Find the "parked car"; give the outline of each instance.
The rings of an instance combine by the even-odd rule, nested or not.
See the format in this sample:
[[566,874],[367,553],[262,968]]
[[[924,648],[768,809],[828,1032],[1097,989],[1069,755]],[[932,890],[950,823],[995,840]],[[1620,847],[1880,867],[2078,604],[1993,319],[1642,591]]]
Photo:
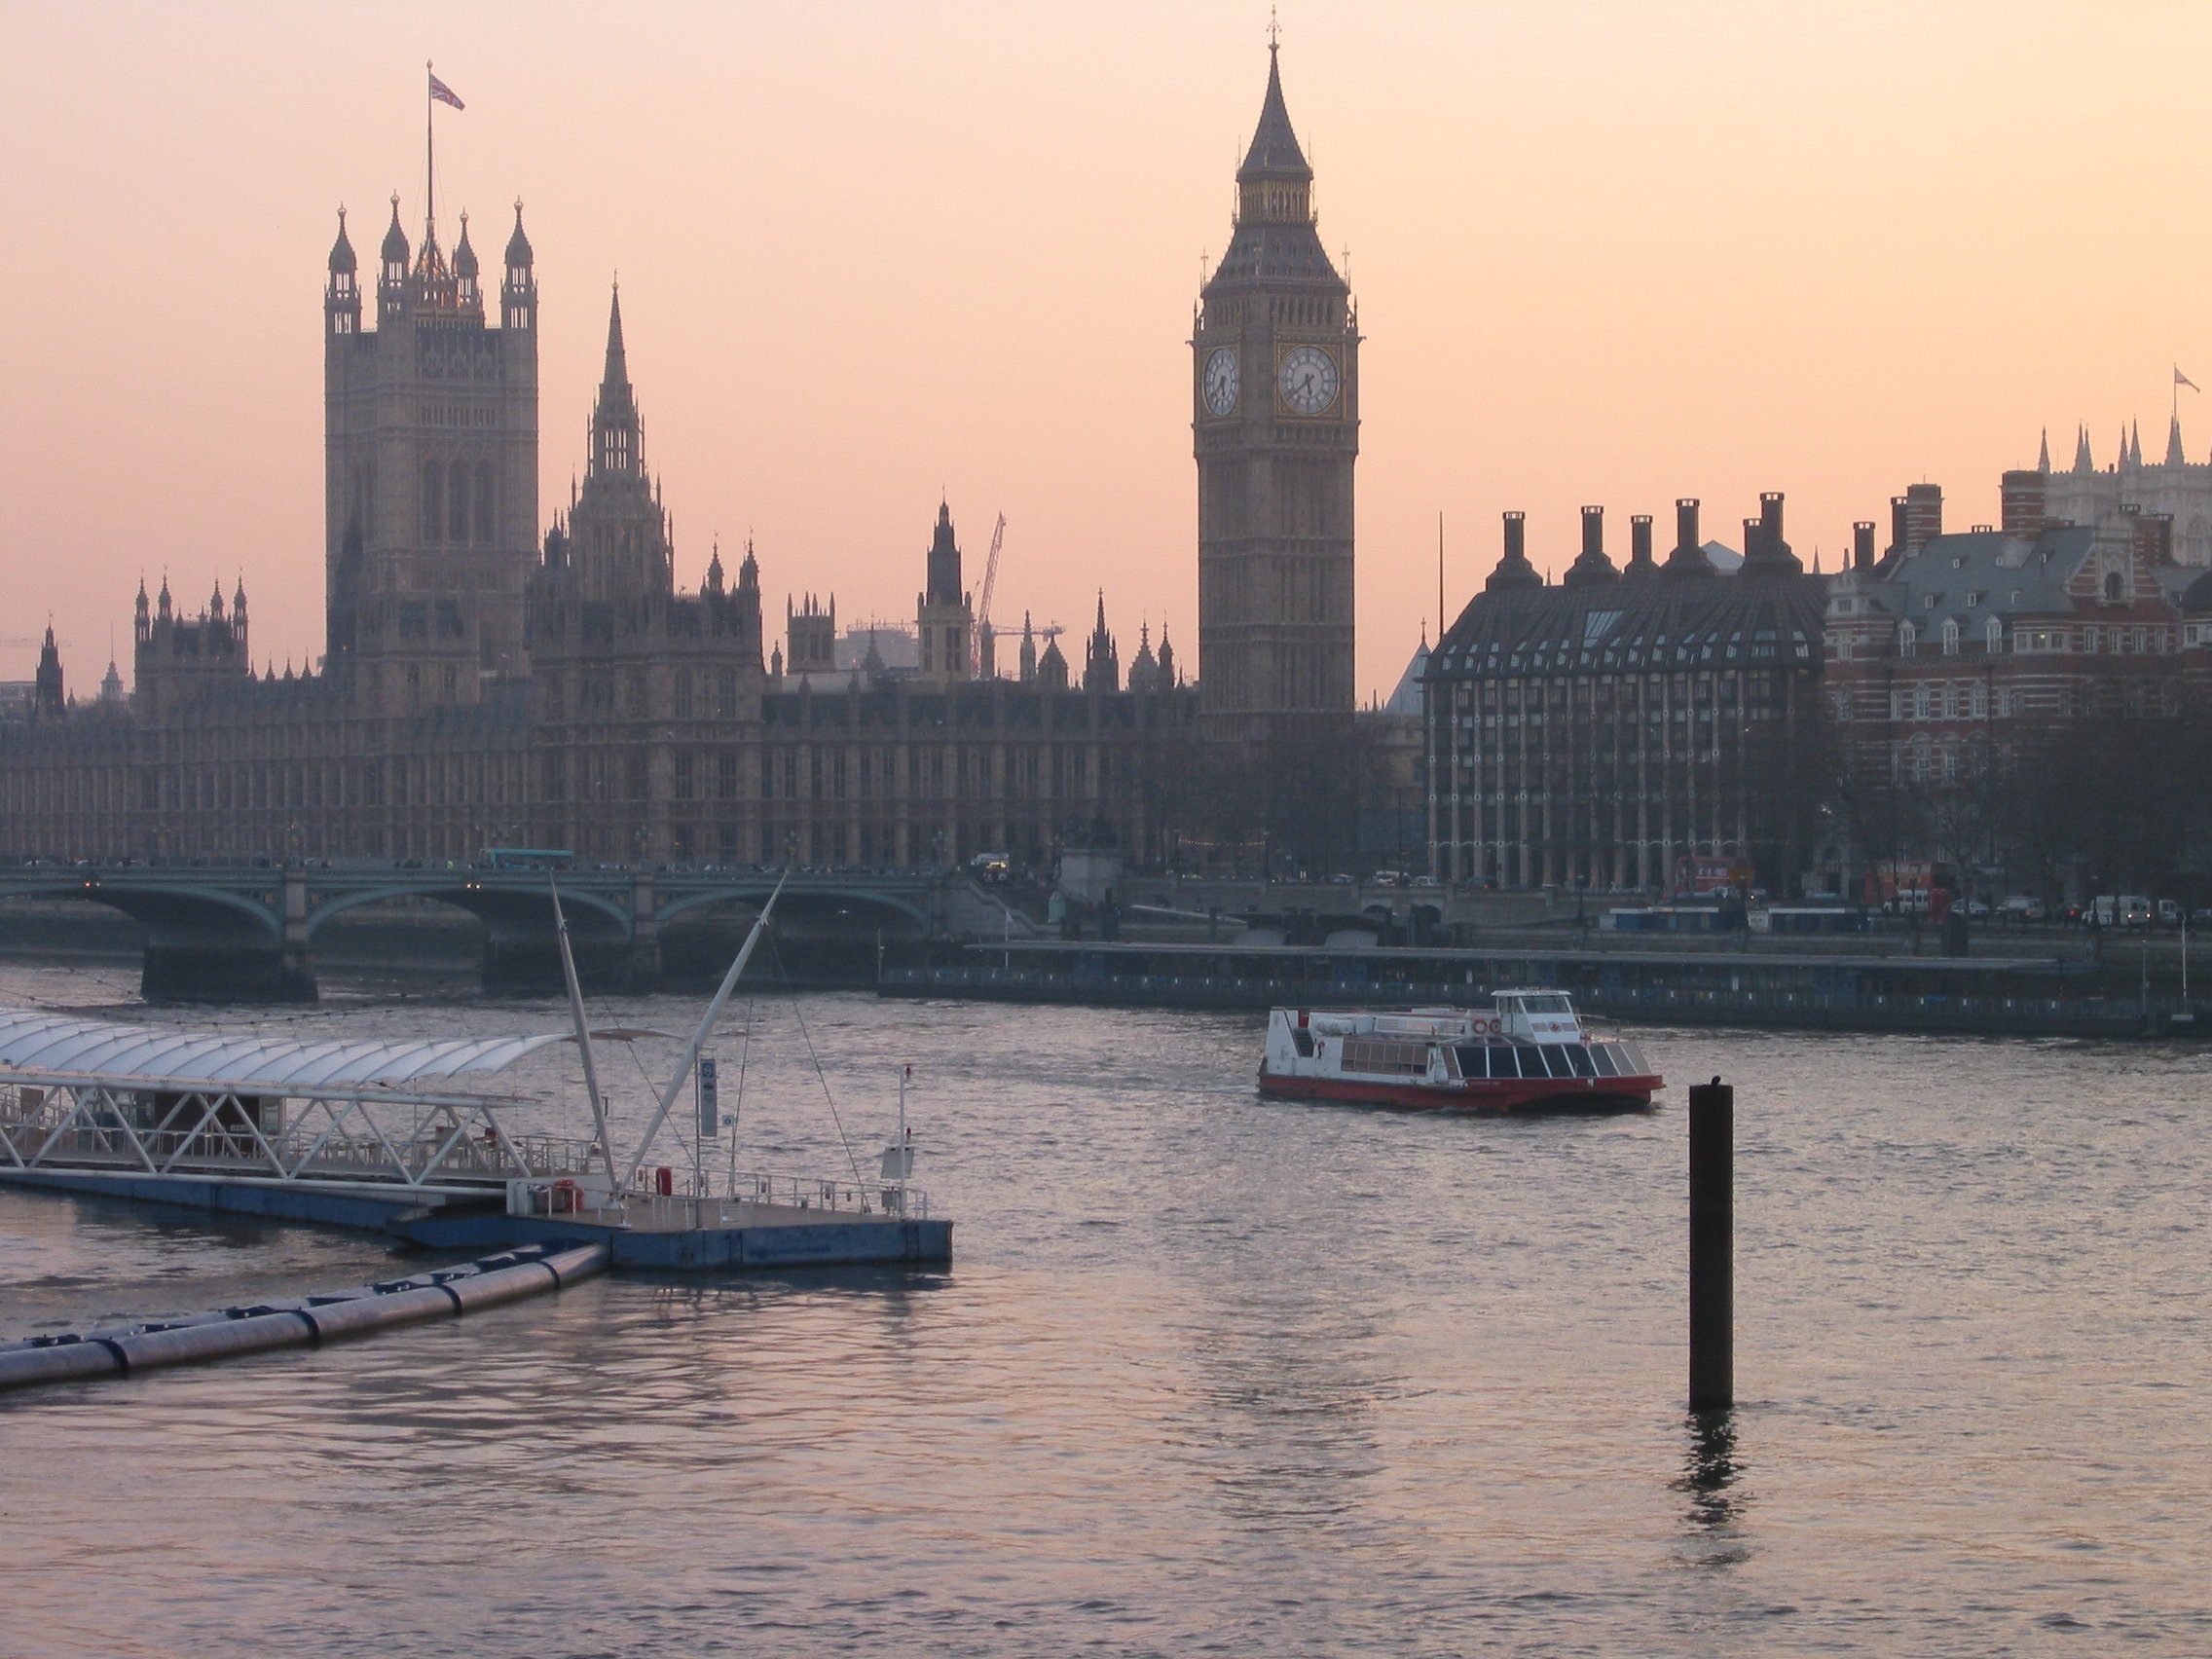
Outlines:
[[2015,895],[2005,898],[2000,912],[2009,920],[2023,923],[2041,923],[2048,917],[2046,907],[2042,900],[2033,896]]
[[2156,903],[2156,919],[2158,926],[2165,927],[2180,927],[2182,919],[2182,910],[2177,901],[2162,898]]
[[1964,906],[1965,914],[1971,919],[1988,919],[1992,913],[1992,908],[1987,901],[1977,897],[1969,900]]

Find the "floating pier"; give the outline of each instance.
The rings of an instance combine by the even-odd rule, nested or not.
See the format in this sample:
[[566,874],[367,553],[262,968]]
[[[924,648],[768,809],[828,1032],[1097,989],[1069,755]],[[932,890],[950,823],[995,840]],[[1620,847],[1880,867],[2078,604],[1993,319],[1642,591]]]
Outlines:
[[[719,1132],[712,1065],[702,1051],[783,891],[780,881],[723,978],[634,1150],[617,1158],[594,1059],[594,1039],[627,1041],[665,1033],[589,1028],[558,889],[549,894],[573,1031],[479,1039],[307,1040],[126,1024],[39,1010],[0,1010],[0,1182],[92,1196],[385,1232],[405,1243],[441,1248],[596,1248],[616,1268],[721,1271],[816,1265],[943,1263],[951,1257],[951,1225],[910,1182],[914,1155],[900,1083],[899,1139],[881,1155],[881,1180],[866,1183],[849,1146],[854,1181],[730,1173],[718,1191],[699,1153]],[[497,1075],[546,1047],[576,1044],[591,1129],[588,1140],[510,1129],[502,1114],[514,1099],[430,1087],[424,1080]],[[690,1172],[648,1163],[657,1136],[695,1077],[699,1115]]]

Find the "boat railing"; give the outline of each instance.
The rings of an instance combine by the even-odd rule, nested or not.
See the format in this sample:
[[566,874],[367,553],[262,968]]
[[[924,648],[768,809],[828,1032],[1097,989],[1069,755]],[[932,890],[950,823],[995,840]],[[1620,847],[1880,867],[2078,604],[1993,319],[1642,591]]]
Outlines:
[[747,1171],[694,1171],[668,1166],[648,1173],[645,1183],[610,1204],[604,1198],[608,1188],[585,1174],[518,1178],[508,1185],[510,1212],[545,1215],[621,1211],[631,1224],[658,1231],[704,1226],[739,1227],[757,1220],[758,1209],[792,1210],[840,1216],[927,1220],[931,1209],[927,1193],[916,1186]]

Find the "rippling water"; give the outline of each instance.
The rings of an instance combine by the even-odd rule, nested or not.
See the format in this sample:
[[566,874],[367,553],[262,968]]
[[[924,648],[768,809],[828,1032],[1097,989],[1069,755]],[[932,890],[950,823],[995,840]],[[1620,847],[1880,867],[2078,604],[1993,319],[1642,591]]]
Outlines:
[[[0,1399],[0,1652],[413,1654],[817,1653],[1456,1653],[1494,1645],[1593,1652],[1926,1651],[2212,1649],[2212,1360],[2203,1058],[2160,1049],[1648,1030],[1644,1042],[1677,1084],[1717,1072],[1738,1085],[1738,1409],[1725,1435],[1702,1441],[1684,1418],[1684,1138],[1679,1087],[1647,1117],[1499,1123],[1261,1102],[1249,1086],[1261,1022],[1235,1015],[1011,1009],[824,995],[757,1007],[740,1126],[746,1164],[834,1172],[843,1156],[796,1023],[802,1015],[862,1157],[887,1134],[896,1067],[911,1060],[926,1186],[959,1224],[948,1272],[813,1272],[719,1282],[625,1277],[380,1341]],[[0,1190],[0,1332],[354,1282],[389,1261],[372,1238],[202,1221]],[[559,1024],[552,1004],[424,1004],[363,998],[295,1017],[314,1030],[530,1030]],[[0,968],[0,1001],[126,1001],[120,978]],[[610,1003],[612,1017],[687,1030],[695,1002]],[[746,1010],[717,1044],[732,1093]],[[558,1090],[560,1055],[522,1084]]]

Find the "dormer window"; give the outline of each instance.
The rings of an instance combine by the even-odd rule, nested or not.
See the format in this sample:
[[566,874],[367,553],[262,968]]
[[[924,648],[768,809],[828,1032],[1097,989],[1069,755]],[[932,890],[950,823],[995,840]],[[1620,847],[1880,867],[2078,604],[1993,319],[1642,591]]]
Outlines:
[[1942,647],[1945,654],[1956,654],[1959,646],[1960,633],[1956,619],[1946,619],[1942,626]]

